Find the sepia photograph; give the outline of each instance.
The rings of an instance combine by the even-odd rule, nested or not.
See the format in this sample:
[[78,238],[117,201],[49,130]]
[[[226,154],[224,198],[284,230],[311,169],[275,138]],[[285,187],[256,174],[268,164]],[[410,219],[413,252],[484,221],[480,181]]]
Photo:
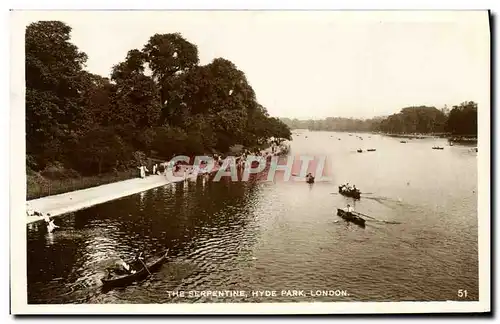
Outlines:
[[11,102],[11,180],[10,188],[11,310],[13,314],[239,314],[490,313],[490,231],[491,13],[486,10],[399,11],[199,10],[12,10],[10,14],[11,38]]

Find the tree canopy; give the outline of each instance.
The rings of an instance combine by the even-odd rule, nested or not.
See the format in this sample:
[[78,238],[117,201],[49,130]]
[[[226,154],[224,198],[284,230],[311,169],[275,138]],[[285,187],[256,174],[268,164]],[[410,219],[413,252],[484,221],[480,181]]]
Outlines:
[[198,48],[178,33],[154,34],[141,49],[131,49],[125,56],[122,62],[117,62],[110,72],[109,78],[93,74],[85,70],[86,54],[80,51],[71,41],[71,27],[59,21],[40,21],[27,26],[25,39],[26,55],[26,126],[27,160],[31,169],[38,171],[52,164],[62,164],[83,174],[94,174],[132,167],[139,152],[165,160],[176,154],[191,155],[216,151],[226,153],[232,145],[240,144],[250,148],[262,145],[271,138],[283,140],[292,138],[288,127],[279,119],[270,117],[265,108],[257,102],[256,96],[244,73],[235,64],[224,58],[217,58],[205,65],[199,65]]

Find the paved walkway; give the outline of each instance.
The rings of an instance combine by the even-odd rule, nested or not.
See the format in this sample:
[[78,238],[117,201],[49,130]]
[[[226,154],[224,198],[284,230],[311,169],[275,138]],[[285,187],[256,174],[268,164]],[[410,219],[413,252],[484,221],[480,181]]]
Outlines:
[[[161,175],[152,175],[145,178],[136,178],[89,188],[70,192],[56,195],[48,196],[28,201],[29,205],[34,210],[45,214],[50,213],[51,217],[58,216],[106,202],[165,185],[174,182]],[[27,223],[30,223],[42,220],[40,216],[27,216]]]

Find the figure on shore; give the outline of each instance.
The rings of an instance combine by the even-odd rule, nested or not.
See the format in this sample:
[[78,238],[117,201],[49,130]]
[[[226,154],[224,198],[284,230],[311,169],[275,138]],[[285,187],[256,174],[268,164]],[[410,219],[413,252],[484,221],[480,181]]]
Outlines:
[[42,216],[47,226],[48,231],[49,233],[53,231],[55,229],[60,227],[55,224],[54,223],[52,219],[50,219],[50,213],[45,214],[47,215]]
[[140,176],[141,178],[145,178],[146,176],[146,172],[148,172],[148,170],[145,166],[141,166],[139,167],[140,171]]
[[43,216],[43,214],[37,211],[33,210],[33,209],[29,203],[26,203],[26,210],[27,216]]

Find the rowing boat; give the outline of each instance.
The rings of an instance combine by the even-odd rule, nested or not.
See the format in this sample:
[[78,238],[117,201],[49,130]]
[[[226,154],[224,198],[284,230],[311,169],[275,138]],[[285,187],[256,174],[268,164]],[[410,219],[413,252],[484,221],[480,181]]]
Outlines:
[[365,219],[355,214],[353,213],[355,212],[347,212],[341,209],[337,209],[337,215],[343,218],[344,220],[352,222],[362,227],[365,227]]
[[339,193],[345,196],[350,197],[356,199],[360,199],[360,194],[359,190],[355,190],[345,191],[342,190],[342,186],[339,186]]
[[147,269],[142,266],[142,268],[136,272],[132,274],[128,274],[117,276],[111,278],[105,279],[101,279],[103,286],[108,287],[114,287],[127,285],[137,281],[145,278],[149,275],[151,271],[157,271],[166,258],[168,253],[168,249],[164,255],[152,262],[146,264]]

